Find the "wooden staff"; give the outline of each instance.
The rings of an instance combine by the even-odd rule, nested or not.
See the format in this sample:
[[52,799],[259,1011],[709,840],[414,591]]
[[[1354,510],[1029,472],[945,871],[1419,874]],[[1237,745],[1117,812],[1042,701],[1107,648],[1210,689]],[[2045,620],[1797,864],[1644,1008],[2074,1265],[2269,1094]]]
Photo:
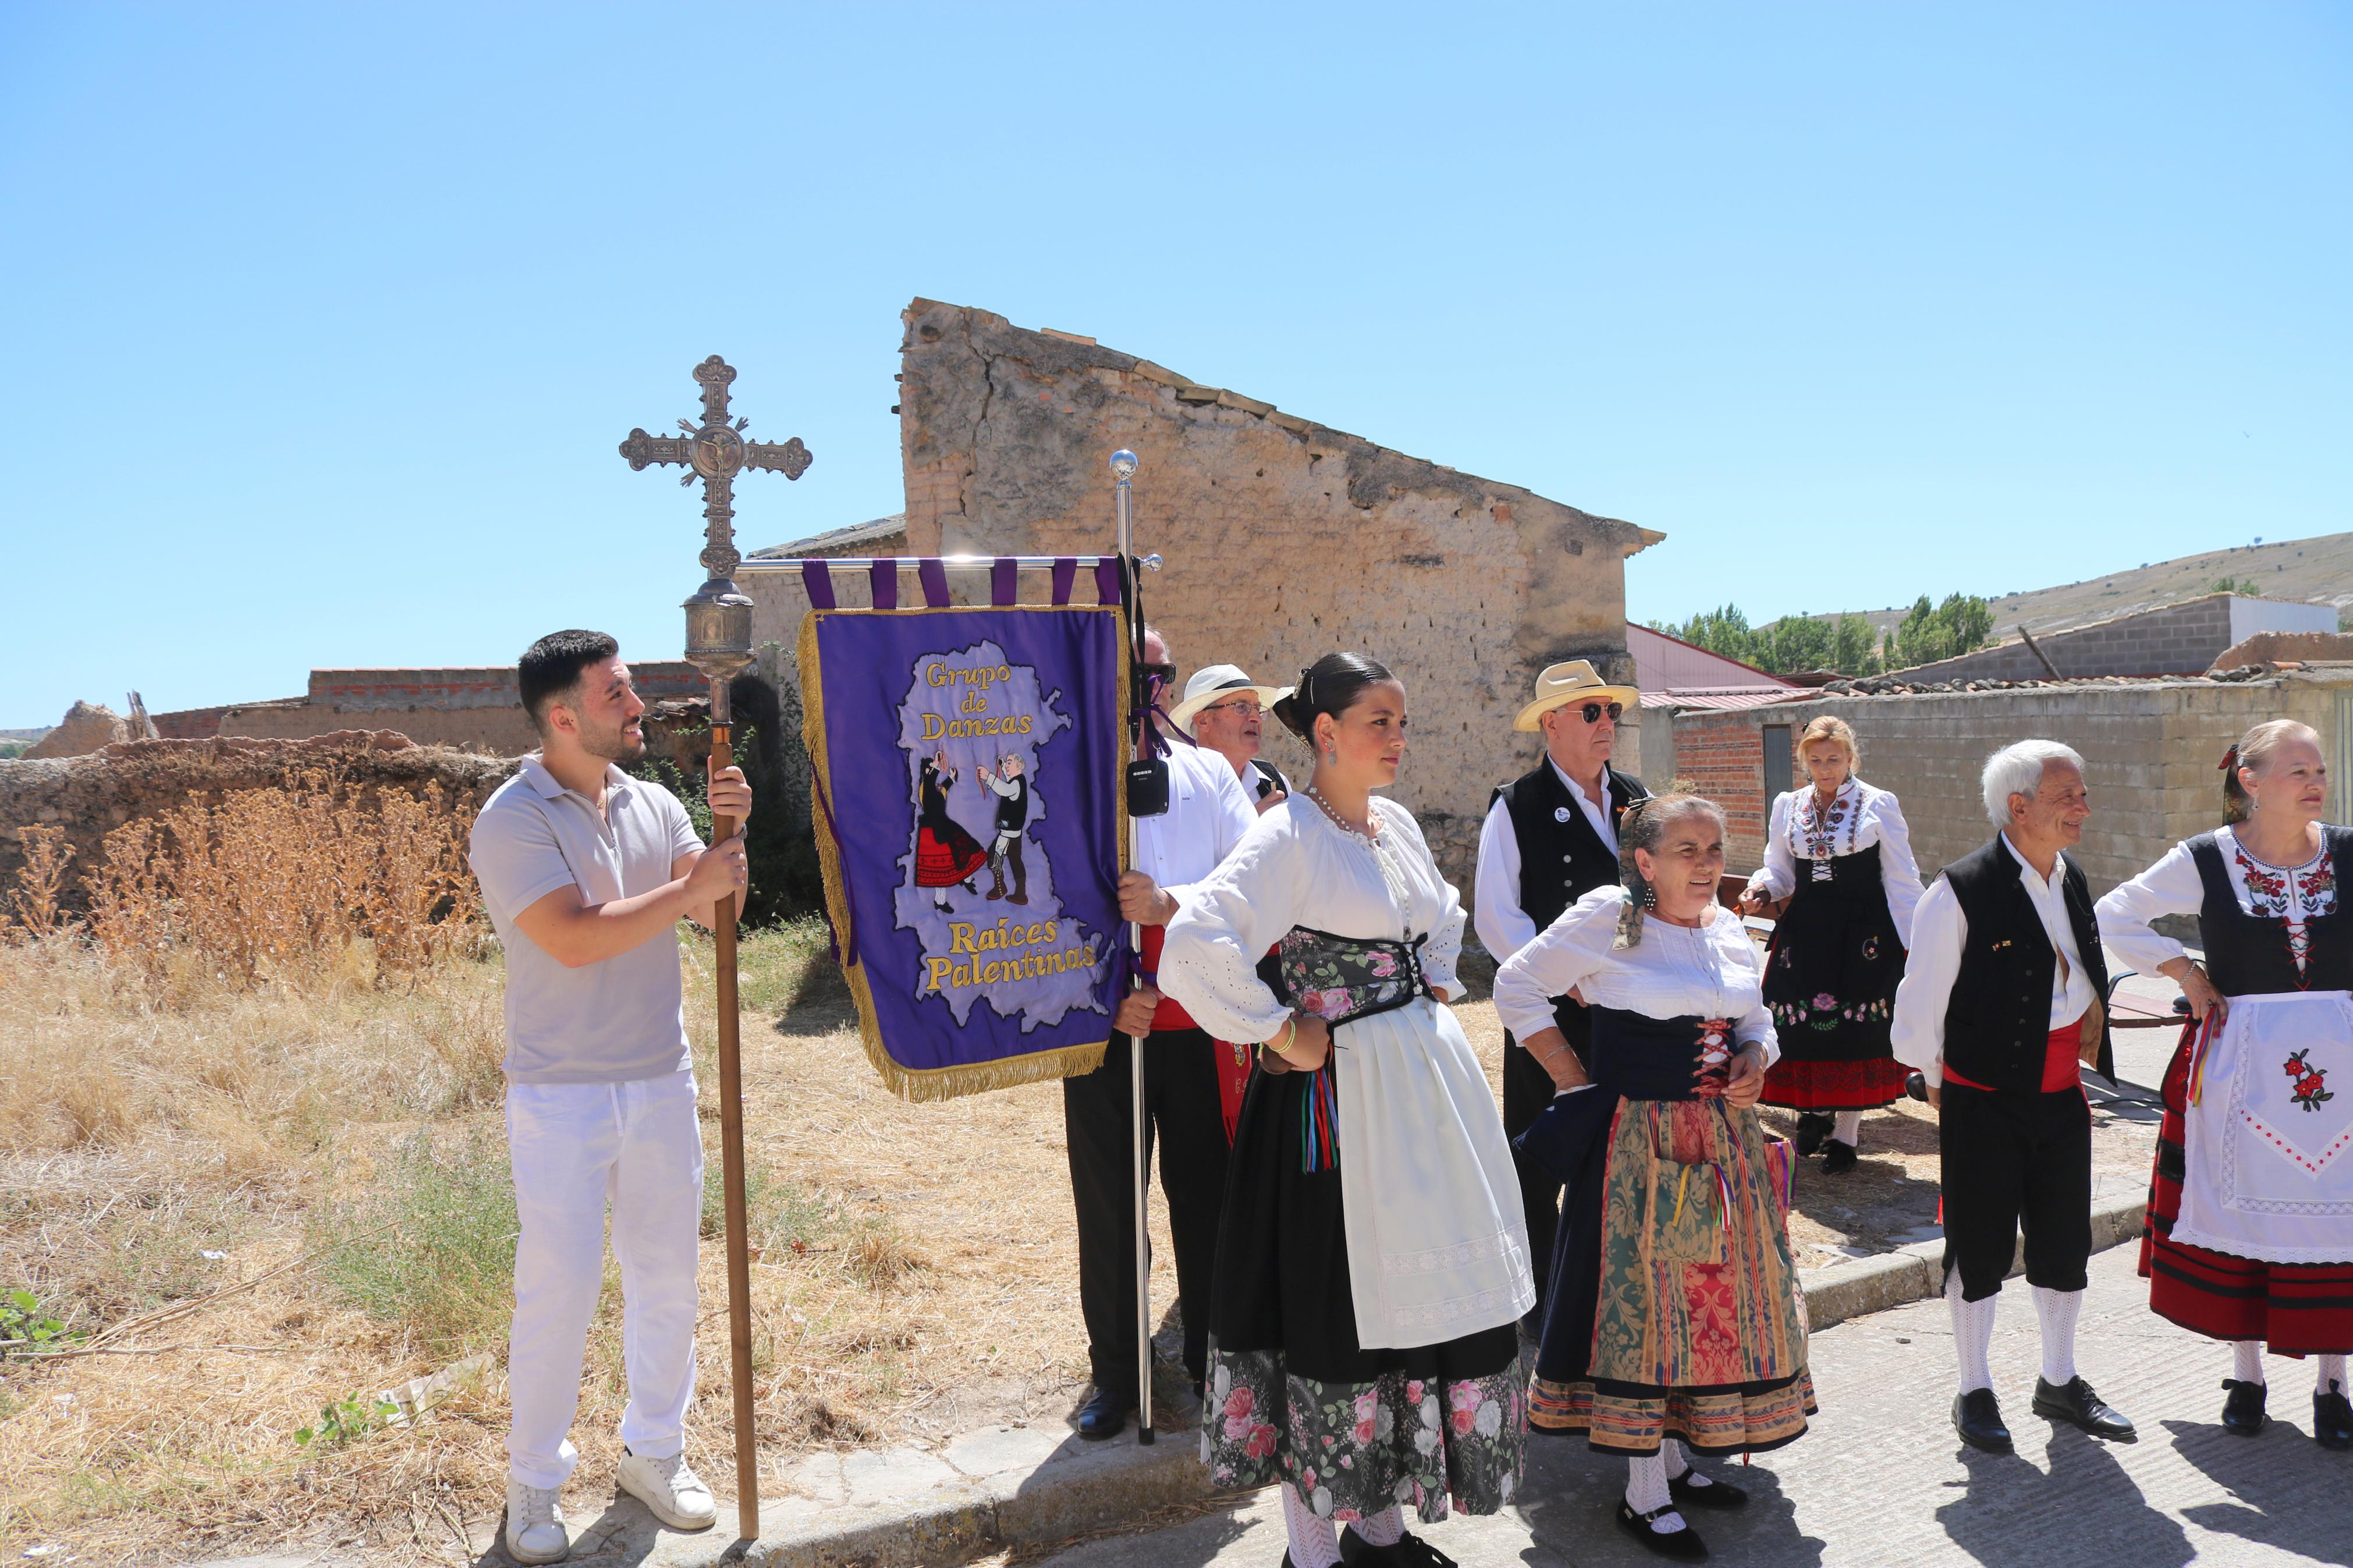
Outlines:
[[[756,1540],[760,1531],[754,1385],[739,1006],[736,895],[731,894],[714,905],[712,925],[715,942],[723,1175],[731,1351],[731,1373],[737,1476],[739,1539]],[[730,681],[715,677],[711,686],[712,775],[733,766]],[[738,818],[713,814],[713,845],[733,837],[743,825]]]

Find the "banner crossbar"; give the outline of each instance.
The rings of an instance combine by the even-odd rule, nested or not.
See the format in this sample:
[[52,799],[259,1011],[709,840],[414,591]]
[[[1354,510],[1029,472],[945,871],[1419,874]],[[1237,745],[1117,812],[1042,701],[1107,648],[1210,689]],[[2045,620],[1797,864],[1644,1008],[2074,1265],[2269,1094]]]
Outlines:
[[[987,572],[1008,561],[1021,570],[1050,570],[1067,562],[1085,570],[1119,558],[1088,553],[1071,556],[1032,555],[1000,556],[966,554],[926,557],[915,556],[777,558],[746,558],[738,564],[737,573],[800,572],[812,565],[826,569],[869,570],[878,566],[894,566],[901,570],[916,570],[928,561],[951,571]],[[1158,570],[1162,562],[1157,554],[1143,557],[1139,563],[1148,570]]]

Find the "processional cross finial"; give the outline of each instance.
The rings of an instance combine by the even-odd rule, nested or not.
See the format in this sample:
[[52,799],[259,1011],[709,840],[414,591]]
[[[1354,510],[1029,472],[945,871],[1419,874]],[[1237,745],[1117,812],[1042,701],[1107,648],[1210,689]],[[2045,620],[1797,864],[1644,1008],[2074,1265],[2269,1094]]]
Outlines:
[[730,582],[741,558],[733,543],[732,493],[734,475],[745,468],[782,471],[788,479],[798,479],[813,458],[797,436],[781,443],[748,442],[742,437],[749,419],[729,420],[730,386],[737,372],[713,353],[694,369],[704,410],[702,425],[682,419],[678,422],[682,437],[656,437],[636,427],[618,448],[635,471],[657,465],[682,465],[691,470],[680,480],[683,487],[701,478],[704,487],[707,542],[700,559],[713,582]]

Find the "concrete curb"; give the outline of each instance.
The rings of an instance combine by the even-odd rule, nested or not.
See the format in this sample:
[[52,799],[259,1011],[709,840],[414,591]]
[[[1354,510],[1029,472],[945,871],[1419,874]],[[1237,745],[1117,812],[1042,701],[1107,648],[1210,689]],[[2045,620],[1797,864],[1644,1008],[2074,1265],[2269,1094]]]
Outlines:
[[[1905,1246],[1894,1252],[1799,1272],[1799,1286],[1808,1310],[1810,1329],[1817,1331],[1850,1318],[1935,1297],[1942,1292],[1941,1264],[1943,1241],[1935,1240]],[[2116,1197],[2095,1205],[2090,1215],[2094,1252],[2139,1238],[2145,1225],[2146,1197]],[[2010,1274],[2018,1275],[2023,1268],[2022,1251],[2012,1261]]]

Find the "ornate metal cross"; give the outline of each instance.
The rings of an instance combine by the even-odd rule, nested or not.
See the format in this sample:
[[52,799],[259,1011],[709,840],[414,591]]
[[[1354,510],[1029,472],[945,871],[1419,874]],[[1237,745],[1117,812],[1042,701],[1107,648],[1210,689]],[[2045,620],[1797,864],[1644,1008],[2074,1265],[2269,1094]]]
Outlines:
[[714,353],[694,368],[693,375],[702,387],[703,419],[700,426],[683,418],[678,422],[682,437],[656,437],[636,427],[617,448],[635,471],[657,465],[681,465],[692,470],[680,479],[683,487],[701,478],[704,486],[707,544],[699,559],[713,581],[730,581],[741,558],[733,544],[732,493],[733,477],[744,468],[782,471],[788,479],[797,479],[814,459],[797,436],[779,444],[744,440],[748,418],[729,419],[729,387],[738,373]]

